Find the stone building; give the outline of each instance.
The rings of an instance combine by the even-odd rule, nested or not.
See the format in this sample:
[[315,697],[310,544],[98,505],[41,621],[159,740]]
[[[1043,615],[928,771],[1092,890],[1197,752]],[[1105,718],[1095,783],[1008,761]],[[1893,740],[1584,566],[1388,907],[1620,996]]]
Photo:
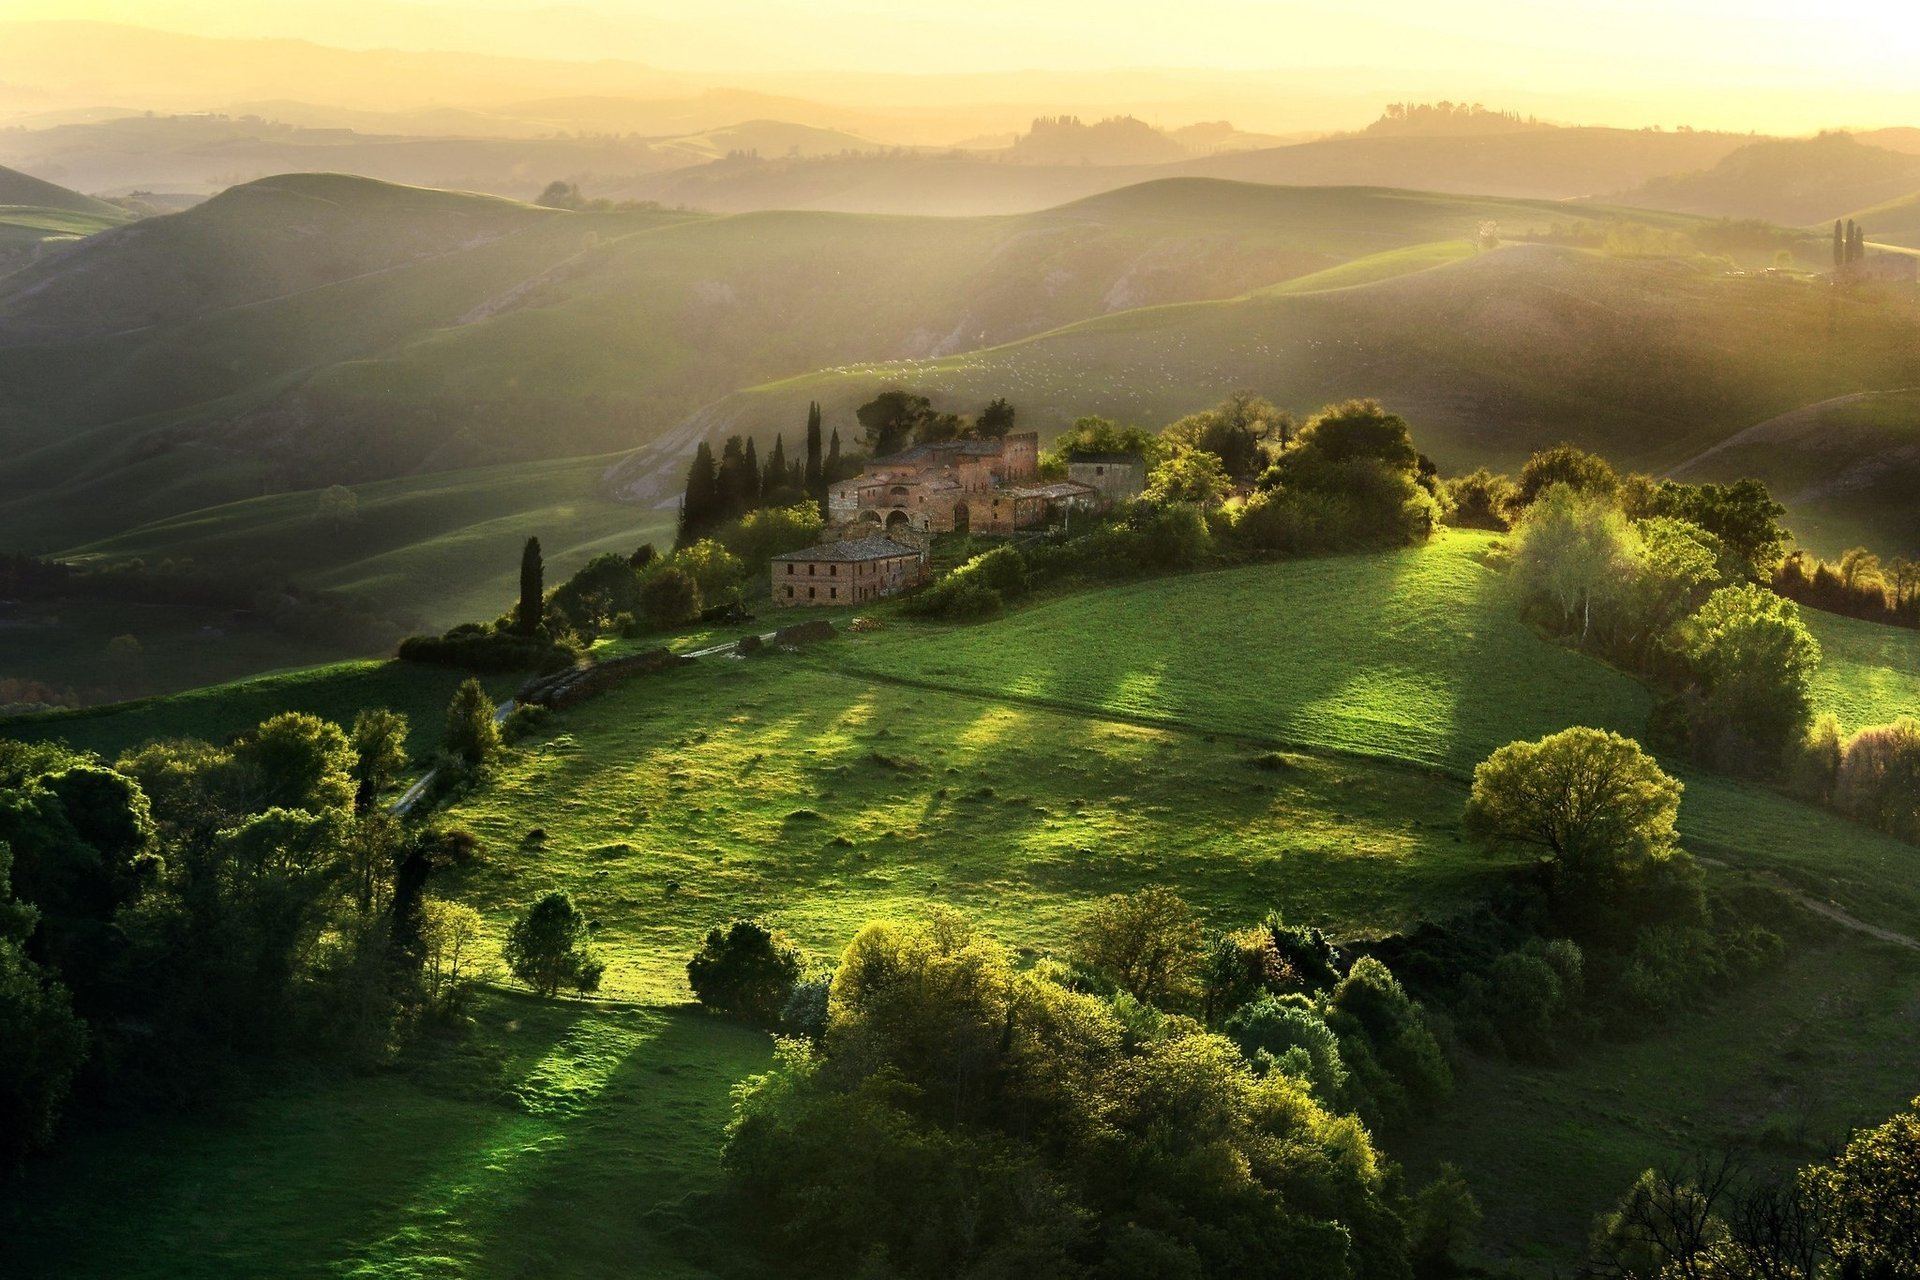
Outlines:
[[924,552],[881,535],[874,535],[822,544],[773,557],[771,569],[772,597],[780,607],[827,606],[870,601],[893,595],[921,581],[927,572]]
[[1072,482],[1043,485],[1038,478],[1038,434],[1030,432],[1009,435],[1003,439],[957,440],[921,445],[865,463],[861,475],[830,486],[827,519],[836,530],[929,533],[963,532],[1003,535],[1045,524],[1056,507],[1097,505],[1100,494],[1089,486]]
[[1069,454],[1067,460],[1069,480],[1096,490],[1107,503],[1114,504],[1132,501],[1145,490],[1147,470],[1144,457],[1138,453],[1082,451],[1076,450]]

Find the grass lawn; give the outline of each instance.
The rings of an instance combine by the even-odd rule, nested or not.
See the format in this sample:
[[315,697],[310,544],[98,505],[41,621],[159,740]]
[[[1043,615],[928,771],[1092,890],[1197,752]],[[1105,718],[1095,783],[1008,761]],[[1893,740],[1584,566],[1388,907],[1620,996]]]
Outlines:
[[967,910],[1014,945],[1054,948],[1071,918],[1096,896],[1155,883],[1175,883],[1208,915],[1226,922],[1255,918],[1270,907],[1344,933],[1388,931],[1454,909],[1486,891],[1503,866],[1456,836],[1462,793],[1449,779],[1350,759],[1285,758],[1228,738],[908,687],[776,656],[748,661],[721,659],[639,682],[554,718],[549,740],[513,753],[491,785],[454,804],[445,819],[481,837],[479,863],[440,882],[440,890],[481,906],[495,930],[551,884],[569,887],[598,925],[612,993],[645,1000],[685,999],[684,962],[708,928],[740,914],[769,914],[821,959],[831,959],[866,920],[947,903]]
[[1429,767],[1464,777],[1485,755],[1506,742],[1585,723],[1639,736],[1652,704],[1644,688],[1593,659],[1543,643],[1518,621],[1499,574],[1482,563],[1490,536],[1455,532],[1431,546],[1375,555],[1324,558],[1156,580],[1056,599],[987,625],[959,628],[901,626],[834,651],[831,660],[853,671],[919,683]]
[[1920,1091],[1920,954],[1840,933],[1811,948],[1795,948],[1787,962],[1638,1039],[1577,1049],[1561,1067],[1466,1057],[1459,1063],[1455,1094],[1425,1128],[1394,1147],[1416,1182],[1431,1176],[1443,1160],[1460,1165],[1486,1213],[1482,1242],[1488,1255],[1532,1275],[1564,1274],[1583,1246],[1593,1215],[1611,1206],[1643,1168],[1736,1144],[1755,1170],[1784,1172],[1818,1160],[1853,1127],[1879,1123]]
[[470,1276],[692,1277],[743,1273],[733,1240],[700,1214],[697,1199],[718,1182],[717,1156],[732,1083],[770,1062],[768,1036],[690,1011],[645,1010],[499,994],[482,997],[475,1030],[464,1040],[417,1049],[403,1068],[370,1075],[299,1078],[248,1088],[216,1115],[150,1119],[74,1136],[0,1204],[0,1275],[149,1278],[296,1276],[378,1278]]
[[1920,631],[1866,622],[1804,607],[1800,613],[1821,644],[1822,658],[1814,689],[1817,709],[1837,714],[1846,733],[1870,725],[1887,723],[1902,715],[1920,717]]

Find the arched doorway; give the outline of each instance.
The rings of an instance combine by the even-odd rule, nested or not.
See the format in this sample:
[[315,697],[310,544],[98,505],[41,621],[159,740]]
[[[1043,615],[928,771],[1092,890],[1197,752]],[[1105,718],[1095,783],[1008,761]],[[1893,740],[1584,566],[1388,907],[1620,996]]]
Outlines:
[[895,510],[888,515],[885,525],[886,531],[891,533],[911,528],[911,520],[907,512],[903,510]]
[[882,515],[877,511],[869,509],[859,512],[855,519],[854,524],[860,527],[860,532],[864,534],[878,531],[882,525]]
[[953,513],[953,528],[956,533],[966,537],[970,532],[970,512],[966,502],[956,504]]

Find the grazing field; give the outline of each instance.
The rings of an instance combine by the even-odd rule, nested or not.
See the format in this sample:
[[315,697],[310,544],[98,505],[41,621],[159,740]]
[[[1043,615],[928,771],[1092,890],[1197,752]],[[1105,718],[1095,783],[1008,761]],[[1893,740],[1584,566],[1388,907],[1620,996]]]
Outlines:
[[717,1155],[732,1082],[767,1065],[772,1044],[765,1034],[689,1012],[556,1003],[504,994],[483,997],[474,1031],[463,1040],[422,1045],[396,1068],[364,1076],[295,1077],[259,1086],[214,1114],[143,1120],[77,1135],[0,1204],[0,1273],[19,1276],[159,1280],[265,1276],[496,1277],[549,1275],[560,1258],[568,1275],[587,1277],[746,1275],[732,1238],[698,1203],[718,1182]]
[[1375,555],[1334,557],[1162,579],[1059,598],[985,625],[957,629],[907,626],[849,645],[834,661],[873,675],[1267,740],[1430,767],[1462,777],[1497,746],[1582,723],[1640,736],[1652,703],[1640,685],[1591,658],[1544,643],[1519,622],[1501,575],[1484,562],[1493,538],[1479,533],[1453,532],[1430,546]]
[[1811,609],[1802,609],[1802,615],[1821,645],[1822,659],[1814,687],[1817,708],[1837,714],[1845,731],[1886,723],[1902,715],[1920,717],[1920,631],[1877,624]]
[[1457,838],[1462,789],[1445,779],[1351,760],[1289,756],[1220,736],[901,686],[777,657],[715,660],[631,685],[554,718],[549,739],[516,752],[489,785],[453,805],[445,820],[479,836],[478,861],[440,886],[481,907],[495,931],[547,887],[567,886],[598,923],[612,994],[655,1001],[685,998],[684,962],[709,927],[741,914],[770,914],[822,961],[831,959],[865,920],[945,902],[974,914],[1012,944],[1046,949],[1091,897],[1166,882],[1221,919],[1255,918],[1271,906],[1344,934],[1388,932],[1454,910],[1487,891],[1506,864]]

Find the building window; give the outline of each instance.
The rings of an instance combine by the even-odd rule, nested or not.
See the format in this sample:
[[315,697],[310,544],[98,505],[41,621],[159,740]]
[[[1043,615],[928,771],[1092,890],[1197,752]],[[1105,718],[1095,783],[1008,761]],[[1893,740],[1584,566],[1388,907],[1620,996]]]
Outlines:
[[791,563],[786,564],[786,571],[788,575],[792,575],[795,570],[795,566]]
[[786,589],[786,595],[790,600],[794,595],[794,589],[790,584]]
[[834,576],[837,577],[837,564],[830,565],[830,576]]
[[809,576],[815,576],[817,569],[817,565],[810,563],[808,567],[809,569]]
[[1104,476],[1104,466],[1096,466],[1096,476]]
[[812,587],[809,587],[809,599],[816,598],[816,588]]
[[834,598],[837,599],[837,587],[830,588],[830,598]]

